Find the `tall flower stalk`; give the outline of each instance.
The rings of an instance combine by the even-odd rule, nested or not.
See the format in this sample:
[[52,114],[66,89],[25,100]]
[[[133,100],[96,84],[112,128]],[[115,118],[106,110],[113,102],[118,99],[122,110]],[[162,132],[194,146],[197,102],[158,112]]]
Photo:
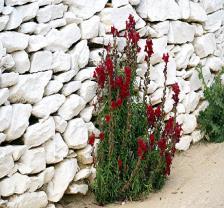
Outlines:
[[[163,59],[165,63],[164,72],[165,81],[164,85],[163,98],[161,105],[153,106],[147,98],[148,86],[150,82],[150,60],[153,55],[153,43],[151,39],[146,39],[145,52],[145,60],[148,65],[148,69],[144,75],[143,98],[143,102],[137,102],[139,96],[135,89],[137,62],[137,56],[141,49],[138,44],[140,38],[139,34],[135,29],[135,22],[134,17],[130,15],[126,23],[126,29],[124,35],[126,41],[126,45],[122,53],[119,52],[116,41],[119,36],[118,30],[114,27],[110,28],[114,38],[113,44],[107,47],[107,53],[95,70],[94,77],[98,84],[97,97],[99,102],[95,105],[98,113],[96,123],[101,132],[99,136],[100,140],[98,146],[95,164],[97,171],[96,177],[93,188],[97,201],[101,204],[109,203],[116,200],[137,199],[144,194],[161,187],[164,183],[166,176],[170,174],[170,167],[176,150],[175,145],[178,141],[181,135],[182,128],[176,121],[176,107],[179,101],[178,97],[180,92],[178,84],[172,85],[174,105],[174,117],[170,117],[167,122],[163,108],[166,97],[167,66],[169,61],[169,54],[164,54]],[[90,145],[94,145],[96,136],[90,133],[89,142]]]

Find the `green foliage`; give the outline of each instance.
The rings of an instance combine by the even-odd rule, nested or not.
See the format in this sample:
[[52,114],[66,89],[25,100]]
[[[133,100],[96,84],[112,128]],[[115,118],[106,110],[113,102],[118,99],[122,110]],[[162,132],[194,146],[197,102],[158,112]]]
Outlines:
[[200,66],[198,67],[200,76],[204,86],[204,96],[206,100],[207,100],[209,104],[207,108],[203,111],[200,112],[198,120],[200,125],[201,130],[205,133],[207,139],[211,142],[223,142],[224,140],[224,86],[221,82],[221,76],[224,72],[224,68],[218,73],[214,80],[213,84],[209,87],[206,85],[202,75],[202,67]]

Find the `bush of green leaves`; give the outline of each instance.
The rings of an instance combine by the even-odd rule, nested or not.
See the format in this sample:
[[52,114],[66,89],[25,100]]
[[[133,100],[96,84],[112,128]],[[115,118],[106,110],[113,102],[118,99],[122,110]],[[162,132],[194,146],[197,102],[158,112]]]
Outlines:
[[224,72],[224,68],[220,71],[214,79],[214,82],[210,85],[212,86],[207,86],[202,75],[201,66],[199,66],[199,71],[200,77],[203,83],[204,91],[204,96],[206,100],[207,100],[209,104],[207,108],[203,111],[200,112],[198,119],[199,124],[201,129],[205,134],[206,138],[211,142],[215,142],[219,143],[224,141],[224,85],[222,84],[221,77],[222,76]]

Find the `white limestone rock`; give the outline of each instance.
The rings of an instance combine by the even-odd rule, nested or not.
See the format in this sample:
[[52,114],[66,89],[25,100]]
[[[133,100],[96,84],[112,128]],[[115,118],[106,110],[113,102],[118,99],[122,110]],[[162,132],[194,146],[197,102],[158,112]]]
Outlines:
[[6,102],[9,96],[9,92],[8,88],[2,88],[4,89],[0,89],[0,105],[1,105]]
[[198,56],[194,53],[193,53],[189,61],[189,62],[188,66],[191,67],[196,67],[200,62],[200,57]]
[[8,6],[22,5],[28,3],[28,2],[32,2],[34,0],[5,0],[5,4]]
[[22,21],[27,21],[32,19],[35,18],[38,11],[39,7],[37,2],[33,2],[35,3],[28,4],[21,6],[20,6],[16,8],[18,12],[22,17]]
[[48,202],[47,196],[45,192],[43,191],[39,191],[41,192],[36,192],[30,193],[28,192],[21,195],[15,195],[9,199],[9,202],[7,206],[10,208],[32,208],[44,208],[47,206]]
[[7,136],[3,133],[0,133],[0,144],[5,141],[6,137]]
[[56,112],[65,101],[65,96],[63,95],[58,94],[54,94],[54,95],[47,96],[45,97],[40,101],[33,106],[32,114],[37,117],[40,118],[48,117],[51,114]]
[[186,111],[186,113],[190,113],[194,111],[199,103],[200,99],[200,94],[197,93],[193,91],[190,92],[190,93],[185,96],[183,103],[185,107]]
[[65,4],[66,3],[70,5],[71,5],[70,8],[71,12],[72,12],[77,15],[77,17],[84,19],[88,19],[94,15],[97,12],[101,11],[105,6],[107,2],[107,0],[97,0],[99,1],[91,0],[75,1],[69,0],[65,0]]
[[8,148],[2,147],[0,147],[0,178],[2,178],[10,173],[14,167],[14,162],[12,154],[12,150]]
[[130,4],[135,6],[139,4],[141,0],[129,0],[129,2]]
[[168,41],[169,43],[178,44],[182,44],[188,42],[192,42],[194,38],[195,32],[195,27],[187,23],[179,21],[171,21],[170,24],[168,37]]
[[67,25],[66,26],[59,30],[55,29],[53,29],[46,35],[48,43],[47,49],[53,51],[57,51],[59,50],[66,51],[76,42],[81,38],[81,35],[80,30],[76,23],[71,24]]
[[214,34],[210,33],[206,34],[200,37],[197,37],[194,42],[194,46],[196,54],[201,58],[203,58],[213,53],[216,48],[216,42]]
[[191,114],[184,114],[181,118],[181,120],[177,120],[179,119],[176,120],[180,123],[182,123],[182,127],[184,135],[185,134],[189,134],[193,132],[197,126],[197,121],[195,115]]
[[9,20],[9,16],[8,15],[4,15],[0,17],[0,31],[4,30]]
[[54,116],[53,119],[54,117],[55,124],[55,128],[57,132],[64,133],[65,130],[67,126],[67,121],[65,120],[60,116]]
[[100,131],[100,130],[96,128],[94,124],[91,122],[87,122],[89,123],[86,123],[88,130],[89,134],[94,133],[96,137],[99,137]]
[[175,20],[180,19],[182,15],[181,16],[181,12],[180,8],[177,3],[173,0],[162,0],[158,1],[150,0],[142,0],[138,6],[137,9],[138,14],[143,18],[148,18],[149,21],[163,21],[168,19]]
[[1,62],[1,68],[5,70],[13,68],[13,67],[15,64],[14,60],[13,59],[11,54],[7,54],[6,56],[2,57]]
[[28,36],[24,34],[16,32],[3,32],[1,33],[0,34],[0,39],[5,49],[6,47],[7,52],[9,53],[20,50],[24,50],[28,45]]
[[127,0],[112,0],[112,6],[115,8],[123,6],[128,4],[130,2]]
[[86,103],[87,103],[93,99],[96,94],[97,87],[97,83],[93,81],[88,80],[84,82],[83,82],[79,91],[80,96],[84,99]]
[[83,108],[84,110],[84,108],[86,104],[85,100],[81,97],[75,94],[72,94],[66,98],[66,100],[63,105],[62,105],[58,111],[58,115],[65,119],[65,120],[69,120],[73,118],[73,117],[78,115]]
[[81,119],[82,118],[85,122],[89,122],[91,120],[94,108],[94,106],[90,106],[85,108],[80,112]]
[[154,33],[150,34],[153,36],[151,37],[155,37],[158,38],[168,34],[170,28],[170,24],[169,21],[162,21],[164,22],[160,22],[156,24],[151,26],[154,31]]
[[79,149],[86,147],[87,146],[88,138],[88,130],[86,125],[82,118],[76,118],[74,119],[69,121],[68,124],[68,125],[64,133],[64,139],[67,144],[70,147],[68,148]]
[[30,72],[32,73],[41,71],[45,71],[51,69],[52,61],[52,53],[49,51],[39,51],[37,52],[33,54],[32,53],[31,59],[31,63]]
[[192,55],[194,51],[194,48],[192,44],[190,42],[189,44],[185,44],[181,46],[180,52],[176,54],[175,60],[177,65],[177,69],[187,68],[190,58]]
[[35,29],[34,34],[39,35],[45,35],[52,29],[49,24],[45,23],[40,23],[38,24],[37,24]]
[[80,24],[83,20],[83,19],[78,17],[72,12],[69,11],[64,13],[64,17],[66,21],[66,24],[77,23],[75,24]]
[[12,154],[14,161],[16,161],[20,159],[20,158],[24,153],[27,149],[27,146],[25,145],[11,145],[7,146],[7,147],[12,150]]
[[67,54],[62,51],[58,51],[54,53],[53,56],[52,66],[51,67],[55,73],[63,71],[68,71],[70,69],[71,65],[71,58],[70,54]]
[[29,124],[29,119],[31,114],[32,108],[33,107],[29,104],[15,104],[13,105],[12,106],[12,116],[9,128],[6,131],[7,136],[6,139],[7,141],[11,141],[21,137],[27,128]]
[[89,48],[87,44],[87,40],[83,40],[81,41],[77,44],[76,45],[70,52],[72,61],[72,68],[74,69],[79,68],[83,68],[88,64],[89,56],[89,52],[90,54]]
[[9,30],[15,29],[19,27],[23,20],[22,14],[18,12],[19,11],[15,8],[13,8],[12,12],[9,17],[9,20],[6,26],[6,29]]
[[59,5],[49,5],[44,7],[40,9],[39,10],[37,14],[37,21],[40,23],[45,23],[50,21],[51,20],[57,19],[63,17],[64,12],[67,10],[67,6],[66,6],[62,4],[57,4]]
[[176,145],[176,149],[184,151],[188,150],[190,146],[191,140],[192,142],[192,137],[187,135],[188,136],[184,136],[180,138],[180,140]]
[[45,88],[44,95],[47,96],[58,93],[63,86],[62,82],[61,82],[57,80],[51,80]]
[[80,23],[80,27],[81,31],[82,39],[90,39],[98,36],[99,32],[99,28],[100,18],[99,16],[95,16],[91,17],[91,18]]
[[200,130],[195,130],[191,135],[193,142],[194,143],[198,142],[203,139],[204,135]]
[[14,71],[20,73],[18,74],[22,74],[28,71],[29,71],[30,67],[30,61],[27,53],[23,50],[21,51],[19,51],[12,53],[12,57],[15,63],[14,69],[13,69]]
[[189,19],[190,21],[201,22],[205,22],[207,19],[207,15],[205,11],[200,5],[201,4],[197,3],[190,1],[190,12],[191,10]]
[[191,13],[190,8],[190,1],[188,0],[179,0],[178,3],[179,6],[181,11],[181,15],[183,19],[188,19],[190,16],[190,11]]
[[21,157],[18,164],[18,169],[21,174],[31,174],[38,173],[45,169],[46,167],[45,151],[43,147],[39,147],[37,148],[26,150],[26,151]]
[[47,38],[45,36],[39,35],[31,35],[29,38],[29,44],[27,49],[30,53],[31,52],[37,51],[47,46]]
[[212,13],[218,10],[223,8],[223,1],[221,0],[202,0],[201,3],[202,7],[204,8],[207,13],[207,14]]
[[189,80],[190,82],[191,89],[192,91],[196,91],[202,87],[202,84],[199,78],[199,76],[198,71],[194,70],[193,71],[192,75]]
[[17,84],[10,88],[10,94],[9,98],[10,102],[14,103],[19,102],[25,103],[29,103],[33,104],[38,102],[42,99],[44,91],[45,86],[46,86],[51,78],[52,74],[52,71],[45,71],[47,72],[42,72],[31,74],[21,75],[19,76],[19,80]]
[[110,32],[111,30],[111,26],[114,25],[118,30],[119,31],[124,30],[126,27],[126,21],[131,13],[131,15],[133,15],[136,22],[136,29],[139,29],[145,26],[145,21],[141,19],[133,8],[129,3],[128,5],[118,8],[105,8],[101,11],[100,15],[101,21],[105,26],[106,32]]
[[70,81],[70,82],[64,85],[62,90],[62,94],[66,96],[67,96],[75,92],[80,89],[81,85],[81,81]]
[[92,157],[93,147],[91,145],[87,145],[84,149],[80,150],[77,151],[78,161],[83,164],[85,165],[90,164],[94,163],[93,162],[93,155]]
[[46,163],[49,164],[54,164],[59,162],[63,160],[68,154],[68,147],[63,140],[60,134],[58,133],[54,136],[44,144],[44,148],[46,153]]
[[222,61],[219,57],[211,56],[212,57],[208,57],[206,61],[206,66],[212,70],[212,71],[217,72],[221,70],[221,69],[224,65],[224,61]]
[[4,197],[7,197],[14,194],[23,194],[29,188],[30,182],[30,178],[28,176],[19,174],[20,173],[15,173],[15,174],[10,177],[11,178],[6,178],[1,181],[0,182],[0,195]]
[[19,28],[19,32],[21,33],[25,33],[25,34],[29,33],[30,34],[34,33],[38,24],[34,22],[26,22],[22,24],[21,24]]
[[95,72],[95,67],[87,67],[87,68],[80,70],[75,77],[76,82],[77,81],[81,81],[81,82],[88,79],[92,79],[93,78],[94,70]]
[[79,69],[73,69],[71,70],[70,70],[66,72],[60,73],[59,75],[55,75],[54,78],[54,79],[63,83],[68,82],[77,74],[78,70]]
[[81,194],[86,195],[88,191],[88,185],[86,184],[79,184],[74,183],[70,184],[66,192],[66,194]]
[[0,107],[0,132],[2,132],[7,129],[10,125],[11,120],[12,116],[12,106],[10,105],[6,105],[8,106],[4,106]]
[[30,147],[35,147],[40,145],[47,141],[55,135],[55,126],[54,119],[51,117],[50,116],[47,120],[43,120],[38,123],[35,124],[28,127],[24,135],[24,144]]
[[83,168],[85,169],[81,169],[80,172],[79,170],[74,179],[74,181],[84,180],[82,179],[88,178],[91,174],[91,169],[89,168]]
[[47,190],[48,200],[52,202],[57,202],[61,199],[69,184],[73,179],[75,175],[78,170],[78,166],[77,161],[76,159],[68,159],[64,160],[55,166],[55,173],[53,178],[52,181],[48,183]]
[[19,74],[14,72],[9,72],[11,73],[3,73],[0,78],[0,88],[4,88],[9,87],[14,85],[18,82],[19,76]]

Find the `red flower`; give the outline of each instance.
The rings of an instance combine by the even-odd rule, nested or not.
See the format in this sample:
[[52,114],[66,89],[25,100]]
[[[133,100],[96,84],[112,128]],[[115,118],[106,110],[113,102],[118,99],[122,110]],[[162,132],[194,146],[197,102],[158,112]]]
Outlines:
[[180,138],[182,130],[182,126],[180,124],[176,123],[174,130],[174,133],[176,138],[176,142],[179,142],[179,138]]
[[138,138],[137,142],[138,144],[137,154],[139,158],[140,157],[143,161],[144,157],[143,156],[144,154],[147,150],[147,145],[142,138]]
[[167,53],[165,54],[163,54],[163,58],[162,58],[165,63],[167,64],[169,61],[169,54]]
[[150,149],[152,150],[154,145],[155,139],[154,134],[150,134],[149,140],[150,142]]
[[158,119],[161,115],[161,110],[160,106],[158,106],[155,111],[155,115]]
[[88,143],[93,146],[95,141],[95,134],[93,133],[89,136],[89,140]]
[[111,119],[111,116],[109,115],[105,115],[105,119],[106,123],[109,123]]
[[117,105],[115,101],[111,101],[111,107],[113,110],[116,109]]
[[153,43],[151,39],[147,39],[146,41],[145,50],[146,54],[147,52],[147,56],[145,58],[146,61],[151,57],[154,52],[153,51]]
[[160,155],[162,156],[163,155],[166,148],[167,147],[165,138],[161,138],[158,142],[158,146],[160,150]]
[[111,28],[111,32],[114,38],[115,37],[119,37],[119,33],[117,29],[113,26]]
[[102,88],[103,88],[105,83],[106,77],[104,69],[102,65],[98,65],[100,66],[96,67],[96,69],[95,69],[93,77],[97,79],[98,85]]
[[120,106],[122,105],[123,101],[121,98],[118,98],[116,102],[117,106],[121,107]]
[[176,106],[179,101],[179,97],[180,89],[178,84],[176,83],[171,86],[172,88],[172,90],[174,93],[172,97],[175,103]]
[[154,125],[155,119],[155,115],[152,105],[148,105],[147,108],[147,116],[148,122],[152,127]]
[[115,83],[117,87],[121,88],[123,84],[123,80],[121,76],[117,76],[115,80]]
[[174,118],[172,117],[170,117],[166,124],[164,132],[165,135],[169,135],[175,133],[173,132],[174,130]]
[[104,135],[105,137],[104,132],[100,132],[99,137],[102,142],[104,139]]
[[134,28],[136,23],[133,16],[131,15],[129,15],[128,20],[127,22],[126,20],[126,30],[130,30],[130,29]]
[[120,159],[118,159],[118,165],[120,171],[122,168],[122,160]]
[[139,158],[144,159],[143,155],[143,151],[141,147],[138,147],[137,152],[138,157],[141,157]]

